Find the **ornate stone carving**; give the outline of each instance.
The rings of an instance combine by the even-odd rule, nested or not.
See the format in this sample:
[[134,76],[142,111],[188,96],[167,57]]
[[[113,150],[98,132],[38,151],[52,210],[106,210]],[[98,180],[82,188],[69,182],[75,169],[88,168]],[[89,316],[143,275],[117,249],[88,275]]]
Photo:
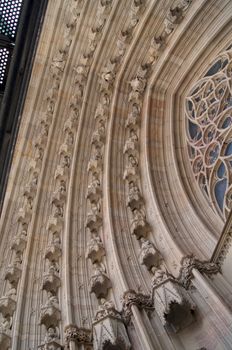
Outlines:
[[20,264],[16,263],[12,263],[14,264],[9,265],[6,271],[5,278],[5,280],[8,280],[14,288],[16,288],[18,284],[19,279],[20,279],[22,271],[20,267]]
[[193,279],[192,271],[194,268],[205,274],[209,276],[218,273],[220,270],[220,266],[212,262],[206,261],[201,261],[197,259],[192,255],[183,258],[181,262],[182,266],[180,270],[180,275],[179,273],[178,281],[187,289],[189,288],[191,281],[192,277]]
[[153,280],[153,297],[155,309],[159,316],[163,325],[169,329],[173,330],[175,332],[189,325],[193,320],[193,311],[195,310],[195,306],[192,301],[187,292],[172,276],[168,276],[164,271],[160,270],[156,270]]
[[157,250],[154,246],[149,240],[142,238],[141,237],[141,242],[142,242],[141,246],[141,250],[139,258],[140,263],[146,266],[149,271],[153,266],[157,267],[159,265],[161,257]]
[[132,181],[130,182],[129,183],[129,190],[127,204],[130,208],[132,211],[136,209],[140,209],[144,203],[144,202],[139,189],[136,183]]
[[55,175],[55,179],[57,179],[57,180],[66,182],[68,179],[69,175],[69,171],[68,167],[62,165],[58,165],[56,169]]
[[47,247],[45,254],[45,258],[51,261],[51,262],[55,261],[55,262],[59,261],[59,257],[60,258],[62,253],[61,248],[61,247],[60,243],[56,242],[55,242],[51,244]]
[[134,103],[131,107],[131,111],[128,116],[125,126],[131,130],[137,131],[138,127],[139,127],[140,117],[140,108],[138,104]]
[[23,226],[24,224],[28,225],[31,219],[32,213],[30,208],[20,208],[18,218],[18,222],[21,222]]
[[105,254],[105,250],[102,242],[100,237],[96,234],[89,240],[87,247],[86,258],[89,258],[93,264],[97,262],[101,262],[102,259]]
[[1,324],[0,327],[0,345],[2,350],[8,350],[10,348],[11,344],[11,339],[10,334],[9,334],[1,329]]
[[59,340],[59,335],[57,331],[57,328],[53,326],[50,326],[47,330],[47,332],[45,336],[44,343],[39,346],[38,348],[42,350],[62,350],[63,348],[60,343]]
[[48,292],[52,293],[53,294],[57,294],[58,288],[60,287],[61,283],[60,278],[56,271],[54,267],[53,266],[55,265],[52,265],[49,270],[49,272],[44,274],[42,288]]
[[68,345],[71,341],[75,341],[78,344],[92,344],[92,332],[90,329],[80,328],[74,325],[69,325],[65,327],[65,341]]
[[104,298],[106,297],[108,293],[108,289],[111,288],[111,283],[109,278],[105,272],[105,269],[103,264],[94,264],[94,275],[91,277],[90,282],[90,291],[95,294],[97,298]]
[[26,236],[24,233],[24,232],[17,235],[13,238],[13,240],[11,244],[11,249],[16,251],[17,252],[21,252],[21,253],[23,252],[25,248],[27,243]]
[[60,217],[56,217],[50,216],[48,220],[47,227],[47,231],[48,229],[51,233],[60,232],[61,232],[63,224],[63,219]]
[[100,213],[96,203],[93,202],[91,205],[92,205],[92,211],[87,215],[86,226],[87,227],[88,227],[91,232],[96,232],[102,225],[102,217]]
[[137,239],[140,239],[142,237],[146,238],[147,234],[151,231],[150,225],[147,222],[143,210],[135,209],[133,211],[133,217],[131,225],[131,230],[133,235],[134,234],[135,235]]
[[87,194],[87,198],[91,201],[89,202],[93,202],[97,203],[101,197],[102,193],[101,186],[99,178],[99,175],[96,173],[95,172],[92,176],[92,180],[88,186]]
[[103,305],[100,305],[99,310],[97,311],[95,319],[93,323],[93,341],[94,349],[99,350],[104,350],[105,348],[112,347],[120,348],[122,350],[130,350],[131,346],[126,330],[125,326],[123,322],[120,314],[114,307],[111,302],[107,302]]
[[153,309],[153,302],[151,296],[140,293],[138,293],[133,290],[129,290],[124,293],[122,298],[123,302],[122,307],[122,315],[124,320],[128,323],[130,319],[132,313],[131,310],[131,305],[135,305],[139,308],[144,309],[142,308],[149,309]]
[[40,323],[45,325],[48,330],[51,327],[57,327],[61,317],[61,314],[59,308],[57,297],[51,295],[46,304],[41,306],[40,313]]
[[0,346],[2,350],[7,350],[10,348],[11,344],[11,335],[12,321],[12,317],[10,316],[6,316],[8,317],[4,317],[0,324]]
[[11,316],[12,317],[14,312],[16,308],[16,302],[12,297],[8,296],[5,296],[0,298],[0,313],[5,317]]
[[130,154],[128,158],[128,164],[124,172],[124,174],[123,179],[128,181],[129,182],[136,182],[136,179],[137,181],[139,175],[138,170],[138,161],[137,157]]
[[165,35],[170,35],[175,28],[177,23],[179,23],[182,18],[182,9],[177,6],[178,7],[172,8],[169,9],[165,19],[164,22],[165,30],[163,31],[167,34]]
[[128,154],[128,156],[133,155],[131,156],[138,157],[138,137],[135,131],[136,130],[131,129],[130,132],[130,136],[127,140],[124,147],[124,153]]

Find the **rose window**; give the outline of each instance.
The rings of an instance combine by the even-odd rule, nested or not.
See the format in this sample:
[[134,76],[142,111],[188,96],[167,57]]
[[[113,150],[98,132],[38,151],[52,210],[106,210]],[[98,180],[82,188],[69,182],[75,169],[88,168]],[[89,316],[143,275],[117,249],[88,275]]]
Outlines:
[[195,177],[202,191],[212,204],[214,208],[223,218],[227,217],[232,207],[232,106],[232,51],[231,47],[228,51],[221,53],[211,65],[204,77],[197,82],[191,90],[186,99],[185,109],[186,119],[187,136],[188,150],[192,168]]

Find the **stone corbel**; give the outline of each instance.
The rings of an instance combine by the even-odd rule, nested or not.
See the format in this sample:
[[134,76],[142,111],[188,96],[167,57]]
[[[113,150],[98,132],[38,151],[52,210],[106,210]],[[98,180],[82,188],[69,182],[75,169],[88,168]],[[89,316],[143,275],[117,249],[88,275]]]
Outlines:
[[192,323],[194,319],[193,314],[195,307],[194,303],[189,296],[187,291],[171,276],[167,276],[165,272],[161,270],[157,270],[154,276],[153,283],[153,296],[154,306],[156,311],[159,316],[162,323],[166,328],[175,332],[176,332],[186,327]]
[[93,342],[94,350],[102,350],[110,348],[114,348],[122,350],[127,350],[131,349],[131,345],[128,337],[127,332],[120,313],[115,309],[113,305],[101,305],[99,311],[97,311],[93,325]]

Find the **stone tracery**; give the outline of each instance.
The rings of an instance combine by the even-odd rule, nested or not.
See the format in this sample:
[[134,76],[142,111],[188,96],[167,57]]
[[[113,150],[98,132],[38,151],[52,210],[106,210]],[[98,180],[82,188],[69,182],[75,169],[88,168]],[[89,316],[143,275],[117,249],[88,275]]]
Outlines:
[[186,123],[188,138],[188,145],[189,155],[194,175],[202,191],[216,210],[223,218],[227,217],[232,207],[231,196],[232,191],[231,184],[232,137],[231,133],[232,115],[232,96],[231,87],[232,77],[231,73],[232,61],[232,51],[228,50],[220,54],[211,65],[204,77],[197,82],[191,90],[186,99]]

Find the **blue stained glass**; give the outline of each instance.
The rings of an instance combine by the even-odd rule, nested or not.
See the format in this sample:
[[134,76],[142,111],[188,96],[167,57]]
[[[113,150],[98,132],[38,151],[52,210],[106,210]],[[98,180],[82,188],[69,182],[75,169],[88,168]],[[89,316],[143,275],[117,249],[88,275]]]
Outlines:
[[225,152],[225,156],[228,156],[232,154],[232,143],[230,142],[227,146]]
[[215,186],[215,197],[217,202],[220,209],[223,210],[223,206],[225,193],[227,185],[227,179],[223,179],[219,181],[218,181]]
[[225,167],[224,163],[221,163],[217,171],[217,174],[219,178],[223,178],[223,177],[225,174]]
[[222,129],[226,129],[229,125],[230,126],[232,121],[231,116],[228,116],[224,121],[221,127]]
[[228,59],[222,60],[221,58],[212,65],[205,75],[206,76],[211,76],[215,74],[224,68],[228,62]]
[[200,131],[199,126],[195,124],[190,121],[189,122],[189,132],[192,140],[195,140],[200,138],[202,133],[200,132],[198,131]]

